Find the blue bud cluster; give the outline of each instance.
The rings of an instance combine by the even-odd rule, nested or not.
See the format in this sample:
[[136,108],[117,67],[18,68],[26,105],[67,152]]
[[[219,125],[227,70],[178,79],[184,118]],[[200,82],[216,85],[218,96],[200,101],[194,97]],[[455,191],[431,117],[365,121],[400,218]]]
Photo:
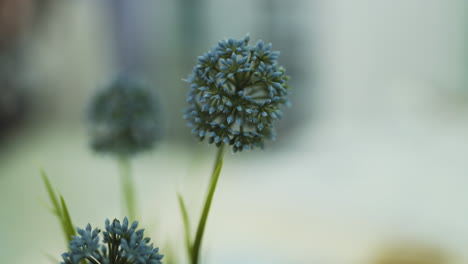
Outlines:
[[288,103],[287,97],[289,93],[288,79],[284,67],[278,66],[277,61],[280,53],[272,50],[271,44],[266,44],[261,40],[254,46],[249,46],[249,37],[240,40],[230,39],[220,42],[213,49],[198,57],[198,61],[187,81],[190,85],[190,90],[187,99],[189,106],[184,112],[184,116],[195,135],[201,140],[208,138],[208,142],[220,146],[223,142],[231,146],[234,152],[251,149],[257,147],[263,148],[265,139],[274,139],[275,133],[273,122],[282,117],[281,106]]
[[145,150],[151,149],[156,141],[160,138],[160,134],[159,110],[157,98],[153,89],[140,80],[124,75],[119,76],[95,95],[89,107],[88,115],[91,138],[91,145],[96,152],[109,153],[117,155],[130,155]]
[[61,255],[64,261],[60,264],[80,264],[84,263],[101,264],[160,264],[163,257],[159,252],[159,248],[154,248],[153,244],[149,244],[151,238],[144,238],[144,229],[137,230],[138,223],[135,220],[130,226],[128,219],[125,217],[122,224],[117,220],[110,221],[106,219],[106,230],[103,234],[103,243],[101,243],[99,238],[100,230],[91,228],[89,223],[85,229],[77,228],[78,236],[74,236],[70,244],[70,251]]

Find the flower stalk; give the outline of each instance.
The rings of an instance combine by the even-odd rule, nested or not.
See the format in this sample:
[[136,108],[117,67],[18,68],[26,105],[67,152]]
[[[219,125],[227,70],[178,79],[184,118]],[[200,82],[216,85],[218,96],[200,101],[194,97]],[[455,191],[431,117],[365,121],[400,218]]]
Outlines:
[[193,241],[191,241],[190,226],[189,220],[185,204],[184,203],[183,199],[179,194],[179,201],[182,213],[185,230],[185,234],[186,244],[187,250],[191,264],[196,264],[200,263],[200,255],[201,247],[207,222],[212,203],[216,189],[220,174],[223,164],[223,159],[225,151],[225,145],[226,144],[222,143],[217,150],[213,171],[212,173],[208,190],[203,207],[197,227],[195,237]]
[[220,147],[218,148],[212,175],[208,191],[198,225],[192,251],[192,264],[198,264],[199,260],[201,246],[206,225],[212,202],[219,178],[220,173],[223,165],[223,160],[225,145],[222,143]]
[[131,161],[127,156],[123,155],[118,158],[118,162],[120,175],[122,192],[123,196],[124,211],[131,221],[135,220],[137,216],[137,205],[136,201],[135,188],[132,175],[131,166]]

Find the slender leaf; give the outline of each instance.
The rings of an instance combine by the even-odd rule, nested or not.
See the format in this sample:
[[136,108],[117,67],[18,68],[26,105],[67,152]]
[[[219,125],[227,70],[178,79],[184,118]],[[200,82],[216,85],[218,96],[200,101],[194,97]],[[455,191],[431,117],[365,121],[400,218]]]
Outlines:
[[62,215],[61,208],[57,199],[55,192],[54,192],[51,184],[44,170],[42,169],[41,168],[40,172],[45,186],[48,193],[50,199],[54,208],[53,213],[57,215],[60,219]]
[[187,211],[183,198],[180,194],[178,194],[178,198],[183,220],[185,235],[185,242],[186,246],[189,256],[190,260],[192,257],[192,252],[191,237],[190,224],[188,215]]
[[68,240],[69,241],[71,240],[73,235],[76,235],[76,232],[73,226],[71,218],[66,204],[64,199],[62,195],[60,195],[60,199],[62,207],[63,216],[62,217],[62,221],[63,227],[67,234]]
[[[46,174],[44,170],[41,169],[40,171],[45,186],[53,206],[53,208],[50,208],[53,214],[58,218],[62,228],[64,234],[67,247],[69,242],[72,238],[72,236],[76,234],[75,230],[73,227],[70,215],[64,199],[62,195],[57,195],[54,191],[51,183]],[[59,197],[59,199],[56,198]]]

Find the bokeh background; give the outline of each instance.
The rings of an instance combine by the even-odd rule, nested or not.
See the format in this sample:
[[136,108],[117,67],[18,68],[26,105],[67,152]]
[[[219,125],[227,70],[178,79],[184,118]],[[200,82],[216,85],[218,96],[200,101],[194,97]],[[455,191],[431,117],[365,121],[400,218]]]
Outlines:
[[133,167],[142,214],[141,221],[162,251],[172,249],[176,257],[171,263],[185,263],[182,226],[175,193],[182,192],[187,199],[191,217],[197,220],[214,155],[214,148],[196,141],[182,119],[187,84],[182,81],[190,72],[198,56],[222,39],[229,37],[240,38],[249,33],[253,41],[263,39],[281,52],[280,63],[286,67],[291,78],[293,106],[278,125],[278,141],[267,144],[266,150],[239,154],[228,153],[208,224],[203,256],[206,263],[284,264],[347,264],[468,263],[468,37],[468,3],[463,0],[351,0],[253,0],[164,0],[148,1],[104,0],[100,1],[20,0],[1,0],[0,5],[0,263],[50,263],[47,254],[58,258],[65,249],[59,224],[43,205],[49,202],[38,172],[42,166],[67,200],[75,225],[82,226],[89,222],[102,227],[105,218],[121,217],[120,190],[117,167],[113,159],[93,153],[89,148],[85,111],[92,94],[118,72],[133,72],[145,77],[157,89],[162,105],[164,136],[154,151],[136,157]]

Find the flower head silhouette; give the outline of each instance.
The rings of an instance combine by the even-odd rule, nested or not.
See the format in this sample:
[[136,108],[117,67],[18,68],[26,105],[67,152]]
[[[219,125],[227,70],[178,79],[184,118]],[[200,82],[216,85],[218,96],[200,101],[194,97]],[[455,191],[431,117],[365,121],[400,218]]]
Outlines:
[[126,75],[121,75],[112,81],[95,95],[89,107],[88,116],[92,141],[92,146],[95,151],[120,155],[130,155],[145,150],[151,149],[160,136],[159,112],[157,99],[154,90],[145,83],[139,80]]

